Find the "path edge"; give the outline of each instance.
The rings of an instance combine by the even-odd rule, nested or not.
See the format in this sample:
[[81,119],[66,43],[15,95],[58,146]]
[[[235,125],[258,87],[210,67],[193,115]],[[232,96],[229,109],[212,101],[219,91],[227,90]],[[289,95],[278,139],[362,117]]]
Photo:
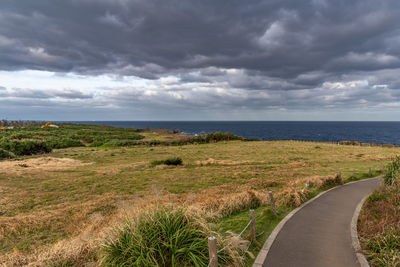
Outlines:
[[354,212],[351,223],[350,228],[351,233],[352,245],[358,261],[361,267],[370,267],[370,266],[365,256],[362,252],[362,249],[359,241],[358,234],[357,223],[358,225],[358,218],[361,211],[362,207],[366,200],[372,193],[370,193],[361,200],[358,204]]
[[[364,181],[372,179],[379,178],[380,176],[376,177],[373,177],[366,179],[359,180],[351,182],[336,186],[320,193],[318,195],[304,203],[300,206],[293,210],[281,220],[271,233],[261,249],[258,254],[255,261],[252,266],[255,267],[262,267],[266,259],[268,253],[272,245],[280,231],[289,219],[292,217],[300,210],[326,193],[337,188],[358,182]],[[355,226],[357,229],[357,224],[358,216],[360,212],[362,205],[366,199],[370,194],[368,196],[364,197],[358,205],[352,219],[351,226],[351,233],[353,248],[355,249],[353,241],[354,241],[353,236],[353,223],[354,217],[358,209],[359,209],[357,214]],[[355,250],[356,252],[357,258],[360,262],[359,255],[360,253],[364,258],[367,264],[368,265],[362,265],[360,261],[361,267],[369,267],[369,265],[365,258],[365,257],[362,253],[358,252],[361,249],[358,238],[357,230],[356,228],[355,232],[358,244],[360,248],[359,250]]]

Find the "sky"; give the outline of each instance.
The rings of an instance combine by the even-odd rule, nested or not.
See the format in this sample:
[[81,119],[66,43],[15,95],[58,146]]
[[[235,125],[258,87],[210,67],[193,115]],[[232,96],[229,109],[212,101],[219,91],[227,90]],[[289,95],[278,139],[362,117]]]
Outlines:
[[396,0],[290,0],[114,0],[0,0],[0,119],[19,120],[252,120],[400,120],[400,1]]

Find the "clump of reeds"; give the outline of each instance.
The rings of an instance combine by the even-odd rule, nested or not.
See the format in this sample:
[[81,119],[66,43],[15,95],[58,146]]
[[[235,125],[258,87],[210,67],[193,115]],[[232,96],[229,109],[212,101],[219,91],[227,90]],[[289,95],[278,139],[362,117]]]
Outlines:
[[[144,213],[128,221],[120,228],[116,230],[114,237],[106,241],[103,250],[105,254],[103,261],[104,264],[112,266],[207,266],[209,262],[207,240],[208,236],[217,235],[210,230],[204,220],[200,217],[183,209],[174,210],[171,208],[158,208]],[[238,255],[231,248],[218,256],[221,263],[234,262]],[[220,237],[216,240],[221,241]],[[219,246],[224,245],[220,243]]]

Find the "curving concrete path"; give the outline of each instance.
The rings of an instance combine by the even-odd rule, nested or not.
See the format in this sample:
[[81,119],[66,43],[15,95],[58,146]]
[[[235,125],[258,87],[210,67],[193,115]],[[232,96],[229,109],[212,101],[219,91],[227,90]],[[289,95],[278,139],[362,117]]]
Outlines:
[[350,228],[352,218],[357,206],[361,200],[379,186],[380,182],[380,177],[359,181],[334,188],[323,194],[314,200],[308,203],[295,212],[292,216],[282,227],[273,240],[273,233],[263,247],[253,266],[284,267],[337,267],[361,267],[359,263],[352,245],[352,240]]

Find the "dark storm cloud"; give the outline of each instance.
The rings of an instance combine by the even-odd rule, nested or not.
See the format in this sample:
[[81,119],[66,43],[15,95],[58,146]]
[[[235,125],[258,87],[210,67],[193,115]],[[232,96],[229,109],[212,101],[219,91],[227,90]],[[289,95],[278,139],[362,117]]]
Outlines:
[[[85,105],[85,111],[101,108],[133,110],[133,114],[153,114],[155,119],[167,109],[174,114],[186,113],[189,118],[200,110],[226,111],[245,110],[314,110],[378,108],[397,107],[400,96],[400,1],[357,0],[353,1],[337,0],[286,0],[252,1],[230,0],[213,1],[175,0],[1,0],[0,5],[0,71],[37,70],[56,72],[60,77],[70,72],[86,77],[105,74],[116,79],[131,81],[129,75],[145,79],[125,86],[84,88],[83,91],[63,89],[12,89],[31,85],[22,85],[0,87],[0,100],[5,105],[33,105],[39,103],[46,107],[61,107],[78,109],[80,105]],[[74,105],[71,100],[76,100],[79,105]]]
[[225,68],[237,68],[264,72],[268,76],[293,79],[304,73],[318,71],[345,73],[349,71],[399,67],[399,5],[398,1],[361,0],[357,1],[251,1],[204,1],[120,0],[116,1],[106,0],[97,1],[85,0],[43,0],[27,1],[3,0],[0,5],[0,68],[4,70],[25,69],[35,69],[59,71],[72,71],[91,74],[113,72],[153,79],[165,73],[195,68],[205,68],[202,75],[213,76],[213,70],[208,67]]

